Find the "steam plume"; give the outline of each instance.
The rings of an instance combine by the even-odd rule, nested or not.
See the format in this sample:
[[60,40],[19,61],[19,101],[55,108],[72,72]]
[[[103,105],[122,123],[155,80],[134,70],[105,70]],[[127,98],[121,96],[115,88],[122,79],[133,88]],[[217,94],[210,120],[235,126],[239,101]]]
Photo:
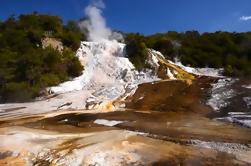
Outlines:
[[106,40],[123,40],[123,36],[120,33],[114,32],[109,28],[107,27],[105,18],[102,15],[102,11],[105,7],[105,5],[102,0],[94,0],[96,1],[92,1],[90,5],[88,5],[85,9],[85,14],[87,18],[87,20],[82,21],[80,24],[80,28],[83,29],[87,29],[88,33],[88,40],[98,42]]

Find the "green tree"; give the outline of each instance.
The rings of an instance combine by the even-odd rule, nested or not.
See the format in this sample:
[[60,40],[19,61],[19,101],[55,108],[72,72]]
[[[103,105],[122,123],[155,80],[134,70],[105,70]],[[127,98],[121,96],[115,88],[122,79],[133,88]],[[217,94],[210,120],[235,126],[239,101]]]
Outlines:
[[[79,47],[80,41],[84,35],[71,24],[64,26],[62,20],[56,16],[40,15],[36,13],[26,15],[21,15],[17,17],[12,16],[5,21],[0,23],[0,102],[23,101],[28,101],[39,95],[39,92],[48,86],[52,86],[60,83],[60,82],[68,80],[81,74],[83,67],[73,52]],[[63,54],[52,48],[42,48],[41,40],[47,35],[47,31],[51,32],[50,37],[63,41],[64,49]]]
[[129,59],[134,65],[137,70],[141,70],[147,66],[146,60],[147,58],[147,48],[144,42],[139,42],[135,40],[130,40],[126,45],[126,52]]

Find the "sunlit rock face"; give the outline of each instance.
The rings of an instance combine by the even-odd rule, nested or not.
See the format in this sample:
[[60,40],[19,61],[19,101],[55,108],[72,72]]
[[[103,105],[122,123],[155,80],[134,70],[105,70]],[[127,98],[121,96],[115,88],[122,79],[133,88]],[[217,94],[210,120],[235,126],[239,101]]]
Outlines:
[[50,88],[51,92],[58,93],[62,93],[70,91],[85,89],[92,89],[99,85],[114,84],[135,84],[139,83],[148,82],[160,79],[158,73],[160,66],[165,67],[165,73],[163,77],[166,79],[185,79],[185,75],[186,76],[190,75],[186,71],[174,63],[165,59],[165,58],[161,53],[151,49],[148,49],[148,59],[145,61],[151,65],[150,69],[145,69],[142,71],[137,71],[133,65],[127,57],[125,50],[125,44],[114,41],[104,41],[102,42],[82,42],[80,47],[76,55],[78,57],[85,68],[82,75],[76,78],[72,81],[67,82],[55,87]]
[[118,99],[122,99],[134,93],[138,85],[142,83],[151,82],[163,79],[179,79],[188,81],[190,84],[194,76],[190,74],[170,61],[166,60],[164,56],[161,53],[151,49],[148,49],[148,57],[145,62],[152,66],[148,69],[145,69],[141,71],[137,71],[127,57],[125,50],[125,44],[114,41],[103,40],[102,42],[82,42],[80,47],[76,55],[80,60],[84,68],[83,74],[71,81],[63,83],[58,86],[47,89],[52,93],[60,94],[73,91],[90,90],[94,90],[94,92],[86,101],[86,109],[91,109],[114,110],[117,105]]
[[35,114],[56,110],[75,109],[86,109],[102,111],[113,111],[118,108],[122,108],[126,105],[122,102],[125,98],[133,94],[137,88],[139,84],[167,79],[174,80],[182,80],[190,84],[194,78],[194,74],[188,72],[181,67],[170,61],[166,60],[161,53],[151,49],[148,49],[148,57],[145,61],[151,66],[150,69],[145,69],[141,71],[137,71],[126,55],[125,48],[125,44],[114,41],[103,40],[102,42],[82,42],[80,47],[77,52],[76,55],[84,66],[84,69],[81,76],[74,78],[71,80],[54,87],[50,87],[47,89],[52,95],[31,103],[20,103],[0,105],[0,107],[3,111],[3,115],[7,118],[13,115],[4,113],[6,109],[19,108],[23,108],[17,110],[15,116],[29,115],[30,113]]
[[51,47],[56,50],[60,52],[61,53],[62,53],[64,48],[62,42],[59,40],[55,38],[45,37],[47,38],[42,39],[42,48],[44,49],[48,47]]
[[[125,45],[114,41],[103,41],[101,42],[82,42],[80,47],[76,54],[85,68],[80,76],[57,86],[48,88],[53,95],[43,100],[27,103],[19,103],[0,105],[0,165],[102,165],[171,165],[180,165],[184,164],[191,165],[212,165],[216,163],[228,165],[247,165],[251,163],[251,151],[250,147],[251,133],[249,128],[231,124],[222,119],[211,119],[206,116],[215,111],[206,104],[211,95],[222,92],[219,88],[228,86],[224,83],[232,81],[221,81],[221,79],[228,79],[219,77],[220,71],[215,69],[198,69],[184,66],[178,62],[176,63],[166,59],[161,53],[148,48],[148,57],[146,61],[151,67],[138,72],[127,57],[125,51]],[[231,118],[243,122],[243,116],[250,117],[250,113],[230,113]],[[245,106],[251,101],[247,96],[241,96]],[[222,83],[222,85],[213,85],[217,83]],[[217,102],[224,98],[220,97]]]

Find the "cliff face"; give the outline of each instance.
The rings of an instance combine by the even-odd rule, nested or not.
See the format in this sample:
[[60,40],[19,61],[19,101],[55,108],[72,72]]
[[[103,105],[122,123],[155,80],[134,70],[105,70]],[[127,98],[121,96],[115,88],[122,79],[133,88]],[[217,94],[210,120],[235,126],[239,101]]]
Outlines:
[[56,50],[58,50],[61,54],[63,51],[63,45],[61,41],[55,38],[45,37],[47,38],[44,38],[41,40],[42,44],[42,48],[51,47]]

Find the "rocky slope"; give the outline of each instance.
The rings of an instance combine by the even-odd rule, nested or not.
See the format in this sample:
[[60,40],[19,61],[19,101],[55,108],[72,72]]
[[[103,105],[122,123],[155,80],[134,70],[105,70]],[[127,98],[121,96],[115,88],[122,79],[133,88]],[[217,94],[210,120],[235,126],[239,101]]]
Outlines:
[[[125,49],[124,50],[125,44],[119,43],[115,41],[104,41],[102,42],[82,42],[81,46],[78,50],[76,55],[80,60],[84,67],[82,75],[70,81],[65,82],[55,87],[47,88],[51,95],[33,102],[27,103],[2,104],[0,106],[2,117],[9,117],[13,115],[18,116],[48,112],[59,109],[84,109],[104,111],[107,110],[114,110],[123,106],[120,101],[121,101],[135,92],[139,84],[143,83],[156,81],[164,79],[177,79],[182,80],[190,84],[195,75],[188,72],[181,66],[177,65],[170,61],[166,60],[161,53],[148,48],[148,58],[146,61],[151,65],[150,69],[146,69],[140,72],[136,70],[133,65],[126,56]],[[6,114],[7,110],[12,110],[11,114]]]
[[[102,42],[82,42],[77,54],[85,68],[81,76],[54,87],[50,87],[51,96],[29,103],[16,103],[0,105],[0,161],[0,165],[98,165],[102,166],[119,165],[216,165],[250,165],[251,161],[251,129],[208,117],[208,115],[215,112],[214,106],[220,107],[227,103],[225,89],[221,91],[222,87],[228,87],[223,78],[219,77],[220,71],[215,69],[197,69],[185,66],[177,62],[168,61],[161,53],[148,48],[148,57],[146,61],[150,64],[150,69],[146,69],[140,72],[136,71],[133,65],[126,56],[123,44],[112,41]],[[237,113],[232,116],[236,121],[243,118],[243,114]],[[207,99],[210,93],[211,98]]]
[[101,42],[82,42],[77,54],[81,62],[85,68],[82,75],[74,80],[63,83],[58,86],[49,88],[49,92],[59,94],[69,92],[83,90],[94,90],[91,96],[86,99],[86,109],[115,109],[117,103],[127,97],[134,93],[138,85],[142,83],[150,82],[168,79],[173,80],[178,79],[186,82],[190,85],[195,77],[193,72],[187,72],[183,65],[176,65],[176,64],[164,58],[164,57],[161,53],[151,49],[148,49],[148,57],[146,60],[150,67],[139,72],[128,59],[125,50],[125,44],[119,43],[115,41],[105,41]]

